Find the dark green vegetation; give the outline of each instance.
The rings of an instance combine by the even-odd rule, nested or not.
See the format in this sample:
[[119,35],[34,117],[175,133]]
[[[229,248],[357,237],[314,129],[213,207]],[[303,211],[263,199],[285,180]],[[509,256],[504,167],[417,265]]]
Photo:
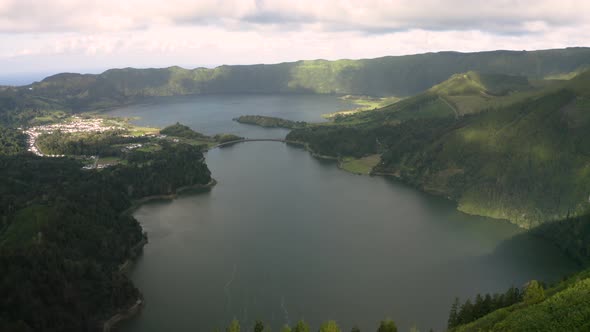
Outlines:
[[587,331],[590,327],[590,279],[590,271],[586,270],[571,277],[546,290],[536,281],[532,281],[528,286],[523,296],[523,300],[507,307],[496,310],[472,322],[450,329],[450,331],[581,331]]
[[[323,155],[339,157],[352,156],[356,158],[376,153],[382,153],[382,162],[374,169],[375,173],[394,174],[407,182],[431,192],[446,196],[458,202],[461,210],[469,213],[507,219],[524,227],[530,228],[549,220],[559,220],[571,216],[584,214],[589,208],[588,197],[590,193],[590,154],[586,143],[590,129],[589,97],[590,93],[590,72],[586,72],[569,81],[555,82],[533,92],[520,78],[496,75],[491,77],[470,73],[458,75],[428,91],[377,111],[361,113],[337,119],[335,125],[310,127],[292,131],[287,139],[306,142],[311,149]],[[496,97],[486,92],[486,98],[498,106],[460,113],[445,97],[457,93],[467,96],[475,92],[479,99],[483,91],[495,91],[505,93]]]
[[19,130],[4,127],[0,126],[0,156],[3,155],[15,154],[23,152],[26,150],[26,135]]
[[208,138],[207,136],[197,132],[188,127],[177,122],[176,124],[166,127],[160,130],[160,134],[176,137],[191,139],[199,139]]
[[231,134],[217,134],[213,136],[213,138],[216,142],[223,143],[244,139],[244,137],[239,136]]
[[[500,75],[484,75],[473,72],[458,74],[423,93],[379,110],[338,117],[333,125],[314,126],[292,131],[286,138],[306,143],[314,152],[343,159],[348,156],[360,157],[381,153],[381,163],[372,171],[377,174],[391,174],[427,191],[443,195],[457,201],[461,211],[506,219],[531,229],[532,234],[547,239],[585,267],[590,261],[589,233],[590,157],[587,143],[590,131],[590,71],[579,73],[568,81],[548,81],[532,84],[520,77]],[[502,295],[481,295],[459,306],[458,302],[452,306],[449,324],[452,331],[586,331],[590,320],[590,279],[587,270],[546,290],[536,281],[531,282],[522,296],[513,289]],[[520,241],[518,236],[510,241]]]
[[140,136],[135,137],[131,136],[126,137],[121,135],[122,133],[118,131],[110,131],[99,133],[67,133],[58,131],[50,134],[43,134],[39,136],[36,142],[38,148],[46,154],[55,155],[83,155],[87,156],[94,155],[120,157],[124,156],[123,148],[126,144],[139,143],[144,143],[148,141],[148,137]]
[[200,133],[193,130],[187,126],[177,123],[160,130],[160,134],[178,138],[184,138],[188,143],[210,145],[215,142],[219,143],[223,143],[231,141],[241,140],[243,137],[231,134],[217,134],[211,137]]
[[449,315],[448,324],[449,329],[472,322],[498,309],[508,307],[523,300],[523,295],[518,288],[510,287],[505,293],[488,294],[482,295],[478,293],[473,302],[468,298],[463,304],[459,305],[459,300],[457,297],[451,307]]
[[[4,123],[24,122],[35,118],[51,116],[50,110],[73,111],[100,109],[134,102],[150,97],[213,93],[302,93],[347,94],[382,96],[404,96],[419,93],[447,79],[452,75],[473,70],[486,73],[520,75],[533,79],[542,79],[549,76],[560,78],[564,75],[580,70],[590,63],[590,48],[569,48],[528,52],[502,51],[471,53],[443,52],[404,56],[394,56],[362,60],[340,60],[336,61],[316,60],[268,65],[222,66],[213,69],[199,68],[191,70],[175,67],[159,69],[112,69],[98,75],[64,73],[52,76],[28,86],[15,88],[1,88],[0,93],[0,121]],[[511,88],[514,82],[490,91],[502,93]]]
[[535,235],[550,241],[582,266],[590,266],[590,215],[587,214],[579,217],[570,218],[555,222],[546,223],[533,229],[531,232]]
[[[590,61],[590,48],[573,49],[526,52],[501,51],[466,54],[451,52],[364,60],[314,61],[252,66],[223,66],[213,69],[112,69],[99,75],[59,74],[25,87],[4,87],[0,89],[0,123],[11,125],[50,122],[74,112],[100,109],[136,102],[151,97],[212,93],[293,93],[358,94],[378,96],[413,96],[375,111],[336,117],[333,124],[308,126],[302,123],[255,116],[244,117],[241,122],[296,129],[286,138],[306,143],[309,148],[322,155],[340,158],[381,154],[381,161],[373,173],[392,174],[414,185],[457,201],[461,211],[506,219],[533,230],[535,234],[547,238],[584,265],[590,260],[588,211],[590,191],[590,150],[587,143],[590,130],[590,73],[584,70]],[[54,154],[118,156],[126,162],[102,171],[81,171],[81,164],[68,158],[48,159],[18,154],[24,151],[24,137],[17,130],[0,128],[0,263],[2,274],[0,281],[0,330],[96,330],[107,317],[133,304],[141,294],[118,269],[145,239],[136,220],[125,212],[133,201],[147,196],[174,195],[180,187],[207,184],[211,178],[198,146],[162,142],[158,148],[123,153],[118,145],[141,142],[141,138],[123,138],[111,132],[81,137],[60,132],[39,138],[41,150]],[[590,279],[587,270],[546,290],[533,281],[522,298],[489,295],[455,308],[450,325],[458,331],[485,330],[501,331],[538,330],[574,331],[590,329]],[[162,130],[162,134],[189,140],[210,140],[178,123]],[[397,331],[392,321],[383,321],[378,331]],[[320,327],[320,331],[341,331],[331,320]],[[221,142],[235,140],[238,136],[224,135],[214,138]],[[240,331],[236,320],[227,331]],[[540,81],[546,77],[570,80],[566,81]],[[298,325],[294,330],[305,331],[310,328]],[[543,224],[554,219],[561,222]]]
[[120,264],[138,253],[145,238],[137,221],[125,211],[131,207],[133,200],[152,195],[171,195],[183,186],[204,185],[210,181],[210,175],[199,148],[189,145],[175,145],[163,143],[161,150],[153,153],[133,152],[126,156],[128,163],[97,171],[83,171],[79,162],[65,158],[43,158],[27,155],[0,156],[0,268],[2,272],[0,279],[0,331],[92,331],[103,329],[100,323],[118,311],[123,311],[136,302],[140,293],[119,269]]
[[[310,326],[305,321],[301,320],[293,327],[286,325],[279,330],[282,332],[310,332]],[[318,330],[320,332],[342,332],[342,329],[338,325],[336,321],[330,320],[322,323]],[[380,322],[377,332],[397,332],[398,330],[394,321],[390,319],[385,320]],[[226,330],[228,332],[241,332],[241,327],[239,321],[234,319],[230,323]],[[261,332],[269,330],[263,321],[257,320],[252,330],[255,332]],[[360,332],[360,329],[353,327],[350,332]]]
[[287,120],[279,118],[257,115],[243,115],[233,120],[240,123],[247,124],[257,125],[262,127],[273,128],[282,128],[293,129],[302,128],[308,125],[304,122],[300,121],[295,121]]

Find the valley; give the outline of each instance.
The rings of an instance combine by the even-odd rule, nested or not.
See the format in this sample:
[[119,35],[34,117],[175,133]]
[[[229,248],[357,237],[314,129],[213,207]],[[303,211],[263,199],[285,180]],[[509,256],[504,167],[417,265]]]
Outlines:
[[[303,61],[264,66],[222,66],[215,68],[113,69],[100,74],[59,74],[23,87],[3,87],[0,91],[0,191],[0,263],[6,273],[1,291],[11,300],[1,304],[0,328],[10,330],[98,329],[139,302],[143,310],[118,326],[122,331],[211,330],[234,325],[255,326],[260,318],[272,330],[304,320],[314,328],[333,318],[345,329],[369,330],[390,316],[401,330],[533,330],[549,325],[555,330],[583,330],[588,320],[588,275],[590,223],[590,153],[586,144],[590,127],[590,73],[586,69],[590,52],[585,48],[524,52],[502,51],[474,53],[447,52],[363,60]],[[566,308],[575,308],[577,315],[565,316]],[[39,280],[52,280],[51,290]]]

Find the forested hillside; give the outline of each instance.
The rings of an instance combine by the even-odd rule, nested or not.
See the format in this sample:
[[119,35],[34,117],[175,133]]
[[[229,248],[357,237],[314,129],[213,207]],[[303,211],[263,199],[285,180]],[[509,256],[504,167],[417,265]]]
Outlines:
[[82,170],[82,165],[73,159],[63,158],[43,158],[30,155],[0,155],[0,294],[0,331],[97,331],[102,329],[102,321],[136,303],[141,294],[126,276],[119,272],[119,266],[127,259],[137,255],[145,236],[136,220],[124,211],[130,207],[133,200],[151,195],[173,194],[180,187],[208,183],[211,179],[201,151],[195,146],[163,144],[163,149],[152,153],[135,152],[130,154],[126,163],[99,171]]
[[[494,310],[473,320],[455,325],[450,323],[450,332],[492,331],[496,332],[511,331],[589,331],[590,325],[590,271],[586,270],[575,275],[545,290],[541,284],[534,281],[528,284],[522,297],[518,302],[509,306]],[[471,303],[462,305],[461,310],[472,307]]]
[[[472,70],[492,74],[520,75],[533,79],[541,79],[547,76],[561,77],[590,64],[590,48],[569,48],[543,51],[498,51],[474,53],[442,52],[403,56],[391,56],[373,59],[328,61],[324,60],[310,60],[269,65],[221,66],[213,69],[199,68],[190,70],[177,67],[157,69],[112,69],[98,75],[65,73],[52,76],[32,85],[16,89],[7,88],[1,92],[0,105],[2,110],[46,107],[55,103],[72,110],[94,109],[127,103],[146,97],[212,93],[299,93],[350,94],[380,96],[404,96],[416,94],[444,81],[452,75]],[[29,106],[22,104],[27,99]]]
[[[588,212],[590,191],[590,152],[586,143],[590,137],[590,72],[586,72],[569,81],[556,82],[547,87],[531,91],[521,79],[505,77],[506,83],[494,82],[496,86],[510,86],[511,93],[493,95],[488,93],[483,97],[482,93],[491,89],[457,75],[424,93],[376,111],[361,113],[337,119],[336,125],[309,127],[291,132],[287,139],[306,142],[311,149],[321,154],[340,157],[349,156],[359,157],[382,152],[382,162],[375,168],[376,173],[394,174],[404,180],[428,191],[446,196],[458,202],[460,210],[474,214],[506,219],[528,228],[549,220],[557,220]],[[475,96],[495,107],[483,108],[471,108],[471,112],[456,112],[453,98]],[[475,73],[466,73],[466,78],[473,77]]]

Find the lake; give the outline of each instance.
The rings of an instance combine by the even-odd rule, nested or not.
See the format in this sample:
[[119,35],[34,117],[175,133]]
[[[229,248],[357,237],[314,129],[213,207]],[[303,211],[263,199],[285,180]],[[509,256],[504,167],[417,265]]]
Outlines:
[[[345,332],[357,325],[364,331],[376,330],[379,320],[393,318],[402,332],[416,325],[421,331],[444,330],[450,306],[456,296],[464,299],[479,292],[502,292],[512,285],[520,287],[530,279],[555,280],[575,270],[575,265],[546,243],[523,234],[520,229],[507,222],[466,215],[457,211],[452,202],[425,194],[391,179],[353,175],[338,169],[334,162],[316,159],[302,149],[277,142],[248,142],[210,151],[206,155],[207,163],[218,183],[210,192],[144,205],[134,213],[148,234],[149,242],[131,272],[131,277],[145,297],[146,304],[141,314],[121,326],[122,331],[212,331],[216,328],[223,330],[232,318],[240,319],[243,330],[250,330],[255,319],[263,319],[275,329],[303,318],[316,330],[322,321],[335,319]],[[207,134],[228,132],[252,138],[284,137],[286,130],[272,130],[231,122],[232,118],[245,114],[261,114],[305,121],[319,121],[322,114],[351,106],[331,96],[218,95],[159,99],[151,103],[112,111],[109,115],[141,117],[134,122],[145,125],[162,126],[178,121]]]

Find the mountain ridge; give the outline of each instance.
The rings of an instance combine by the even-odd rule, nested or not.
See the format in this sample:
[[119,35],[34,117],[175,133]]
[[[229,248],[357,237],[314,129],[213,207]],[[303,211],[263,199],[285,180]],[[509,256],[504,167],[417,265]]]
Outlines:
[[290,140],[304,142],[317,153],[341,158],[349,156],[358,158],[377,153],[382,153],[381,163],[373,170],[377,174],[393,174],[405,181],[426,191],[447,197],[458,203],[459,210],[472,214],[509,220],[525,228],[532,228],[544,222],[582,215],[590,210],[588,199],[590,192],[590,151],[585,143],[590,132],[590,71],[586,71],[568,81],[558,81],[531,91],[514,92],[505,96],[466,98],[473,91],[466,91],[467,95],[442,95],[430,90],[377,110],[337,118],[335,124],[324,126],[320,125],[294,130],[286,137]]
[[[202,68],[186,69],[178,66],[139,69],[131,67],[107,70],[100,74],[59,73],[48,77],[41,81],[20,88],[33,89],[31,95],[48,96],[73,96],[77,101],[76,106],[90,106],[100,98],[162,96],[210,93],[298,93],[349,94],[383,96],[395,95],[400,96],[414,95],[444,81],[451,75],[472,70],[484,73],[519,75],[541,80],[544,76],[570,73],[590,63],[590,48],[567,48],[535,51],[492,51],[468,53],[444,52],[397,56],[387,56],[371,59],[303,60],[273,64],[223,65],[213,68]],[[76,96],[64,91],[47,90],[49,85],[59,82],[67,89],[73,81],[88,87],[86,96]]]

